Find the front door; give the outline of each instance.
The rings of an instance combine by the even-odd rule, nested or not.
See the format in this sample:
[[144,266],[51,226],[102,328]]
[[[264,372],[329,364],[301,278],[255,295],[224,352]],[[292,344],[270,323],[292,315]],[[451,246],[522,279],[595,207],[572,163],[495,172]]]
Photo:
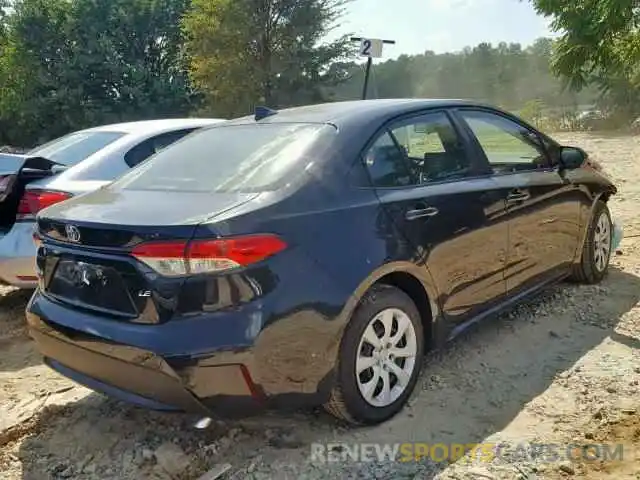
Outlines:
[[568,272],[577,250],[579,241],[579,205],[580,195],[577,186],[565,179],[549,156],[542,139],[537,133],[511,118],[490,110],[462,109],[457,112],[475,136],[480,154],[486,158],[507,204],[507,215],[509,219],[509,247],[506,274],[507,289],[512,293],[529,289]]
[[469,155],[467,139],[454,126],[447,113],[441,111],[426,113],[392,123],[377,139],[365,155],[364,160],[381,202],[400,231],[416,250],[416,262],[423,263],[434,280],[439,294],[438,303],[451,329],[505,297],[506,289],[504,279],[507,244],[507,225],[505,217],[505,204],[496,182],[485,173],[481,175],[473,157]]

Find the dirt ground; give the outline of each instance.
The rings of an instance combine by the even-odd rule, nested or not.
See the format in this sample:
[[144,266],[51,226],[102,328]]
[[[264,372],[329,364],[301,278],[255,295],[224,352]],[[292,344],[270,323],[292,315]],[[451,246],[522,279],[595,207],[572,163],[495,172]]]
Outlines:
[[[423,377],[407,409],[391,421],[374,428],[348,429],[321,412],[305,412],[288,416],[271,414],[240,420],[216,420],[208,430],[194,430],[192,417],[149,412],[112,401],[70,382],[43,366],[23,328],[23,313],[29,294],[6,288],[0,294],[0,478],[8,480],[63,478],[94,479],[195,479],[213,467],[226,472],[218,478],[213,471],[208,478],[298,479],[351,478],[404,479],[533,479],[537,478],[640,479],[640,215],[640,137],[585,134],[556,135],[563,143],[581,146],[597,158],[619,186],[620,194],[611,201],[612,213],[623,221],[626,237],[613,259],[609,276],[600,286],[559,285],[548,289],[538,298],[480,324],[452,343],[445,351],[427,357]],[[506,446],[492,462],[437,462],[427,459],[415,462],[342,462],[323,464],[310,459],[311,445],[315,443],[345,443],[366,442],[489,443]],[[623,457],[608,462],[556,459],[552,462],[515,454],[511,447],[525,442],[578,446],[602,444],[623,445]]]

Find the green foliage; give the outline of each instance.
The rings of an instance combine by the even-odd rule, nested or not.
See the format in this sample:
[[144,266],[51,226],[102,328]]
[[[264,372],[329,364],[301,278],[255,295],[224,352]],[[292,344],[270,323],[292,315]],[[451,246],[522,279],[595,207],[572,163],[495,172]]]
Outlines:
[[343,11],[345,0],[207,0],[193,0],[192,7],[182,23],[187,37],[187,47],[191,60],[191,79],[206,97],[206,111],[222,115],[231,116],[249,113],[256,104],[262,103],[275,107],[289,106],[324,100],[324,89],[340,81],[341,70],[330,66],[350,53],[348,39],[344,37],[332,42],[321,42]]
[[565,77],[572,87],[578,89],[588,85],[596,85],[603,94],[602,102],[605,107],[617,109],[616,115],[622,117],[632,117],[640,113],[640,8],[637,0],[532,0],[538,12],[553,18],[553,27],[562,34],[556,45],[553,63],[554,72]]
[[181,33],[179,20],[187,7],[187,0],[18,0],[7,20],[7,39],[0,63],[0,81],[3,85],[0,100],[3,141],[18,144],[34,144],[79,128],[115,121],[140,119],[168,115],[179,115],[189,111],[193,98],[186,69],[187,63],[181,50]]
[[628,59],[637,58],[639,37],[637,28],[640,17],[637,0],[534,0],[534,4],[539,13],[553,17],[553,29],[564,32],[557,46],[557,53],[554,64],[558,72],[570,78],[575,86],[580,86],[589,81],[589,75],[599,72],[617,73],[635,67],[627,64]]
[[0,0],[0,48],[4,45],[6,41],[6,11],[8,4],[8,0]]
[[538,99],[534,99],[526,102],[522,109],[518,113],[520,117],[537,127],[540,127],[543,119],[546,106],[544,102]]

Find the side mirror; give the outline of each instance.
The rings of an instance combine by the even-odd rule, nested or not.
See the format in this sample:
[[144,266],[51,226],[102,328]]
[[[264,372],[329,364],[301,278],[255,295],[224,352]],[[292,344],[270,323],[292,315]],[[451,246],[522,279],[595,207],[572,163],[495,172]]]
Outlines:
[[570,170],[575,169],[580,167],[584,164],[588,157],[587,153],[583,150],[576,147],[572,147],[564,146],[560,148],[560,162],[561,168]]

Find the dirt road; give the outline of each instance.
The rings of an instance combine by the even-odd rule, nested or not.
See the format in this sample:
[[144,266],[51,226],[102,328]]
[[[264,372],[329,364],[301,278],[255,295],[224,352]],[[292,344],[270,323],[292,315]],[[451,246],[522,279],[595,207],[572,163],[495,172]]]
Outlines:
[[[111,401],[69,382],[44,367],[23,329],[23,311],[28,295],[5,288],[0,307],[0,477],[8,480],[62,478],[97,479],[177,478],[194,479],[212,467],[229,468],[224,478],[287,479],[310,478],[503,479],[564,478],[608,479],[640,478],[640,243],[640,136],[557,135],[562,142],[580,145],[601,161],[621,190],[610,208],[624,223],[626,238],[613,260],[610,275],[601,285],[588,287],[563,284],[549,289],[539,298],[481,324],[459,338],[443,352],[428,356],[422,380],[408,408],[394,420],[375,428],[347,429],[319,411],[291,416],[265,415],[240,421],[217,421],[205,432],[191,429],[194,418],[149,412]],[[490,463],[437,463],[427,460],[408,463],[382,462],[321,464],[310,459],[311,445],[320,442],[352,442],[504,443],[508,446],[527,441],[557,444],[619,443],[624,445],[624,459],[611,462],[546,462],[505,454]]]

